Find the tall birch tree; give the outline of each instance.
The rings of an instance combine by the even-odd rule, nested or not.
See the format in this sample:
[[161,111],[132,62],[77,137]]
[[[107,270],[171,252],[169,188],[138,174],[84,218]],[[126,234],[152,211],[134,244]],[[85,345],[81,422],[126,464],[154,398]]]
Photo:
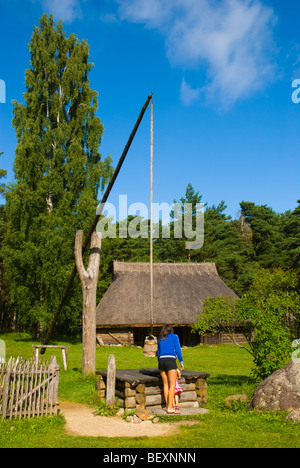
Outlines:
[[[87,230],[96,212],[98,192],[103,189],[111,173],[111,158],[102,159],[99,151],[103,130],[102,122],[96,114],[98,105],[96,92],[90,88],[89,77],[93,64],[89,62],[89,47],[86,41],[79,41],[73,33],[67,38],[61,22],[55,24],[52,16],[44,14],[40,21],[39,28],[35,26],[29,46],[31,61],[25,75],[24,103],[14,102],[13,126],[16,130],[17,142],[14,167],[15,183],[10,186],[6,196],[6,232],[3,250],[6,283],[8,287],[11,306],[16,310],[16,322],[25,329],[47,328],[66,281],[74,264],[73,248],[76,229]],[[64,309],[63,322],[69,326],[79,325],[81,304],[79,282],[75,281],[74,290]]]

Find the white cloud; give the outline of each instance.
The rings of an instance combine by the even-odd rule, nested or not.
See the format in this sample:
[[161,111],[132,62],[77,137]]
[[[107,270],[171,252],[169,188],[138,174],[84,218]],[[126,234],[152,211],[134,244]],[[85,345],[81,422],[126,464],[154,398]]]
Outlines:
[[[206,83],[200,83],[206,101],[212,105],[216,104],[224,109],[230,108],[236,101],[243,99],[260,90],[273,81],[276,68],[273,62],[273,56],[275,49],[272,32],[276,21],[275,15],[272,9],[262,4],[261,0],[171,0],[116,0],[119,4],[118,12],[121,20],[144,23],[146,27],[159,30],[165,39],[167,56],[172,66],[199,71],[204,69],[206,73]],[[181,94],[191,100],[199,95],[200,89],[192,90],[184,80],[181,86]]]
[[78,0],[41,0],[43,8],[49,13],[53,15],[56,20],[62,20],[66,23],[71,23],[77,18],[81,18],[81,14],[80,1]]
[[119,20],[117,16],[113,13],[104,13],[100,15],[100,20],[101,22],[109,24],[118,23]]
[[182,102],[187,106],[193,103],[193,102],[199,98],[200,94],[200,88],[194,89],[186,82],[184,78],[183,79],[181,84],[180,93],[180,97]]

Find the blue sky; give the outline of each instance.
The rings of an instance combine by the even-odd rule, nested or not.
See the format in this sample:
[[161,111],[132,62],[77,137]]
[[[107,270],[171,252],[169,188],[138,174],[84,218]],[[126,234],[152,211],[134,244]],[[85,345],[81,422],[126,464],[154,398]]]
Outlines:
[[[174,0],[16,0],[6,1],[0,0],[0,23],[1,45],[0,78],[6,85],[6,103],[0,103],[0,152],[4,151],[0,161],[0,166],[8,171],[7,182],[13,180],[13,165],[16,142],[15,132],[11,125],[13,100],[23,101],[25,69],[29,67],[28,45],[34,27],[45,10],[62,20],[67,34],[75,33],[78,38],[87,40],[90,47],[90,60],[96,65],[90,75],[91,87],[99,92],[99,115],[105,128],[101,149],[102,157],[111,154],[116,165],[142,106],[151,91],[154,96],[154,202],[170,204],[184,195],[186,187],[189,182],[203,195],[202,201],[211,205],[226,200],[228,214],[235,218],[242,200],[270,206],[277,212],[295,208],[299,199],[300,165],[300,105],[292,102],[292,81],[300,78],[300,2],[296,0]],[[149,205],[150,114],[148,109],[115,185],[109,201],[118,207],[118,195],[128,195],[128,204],[139,202]]]

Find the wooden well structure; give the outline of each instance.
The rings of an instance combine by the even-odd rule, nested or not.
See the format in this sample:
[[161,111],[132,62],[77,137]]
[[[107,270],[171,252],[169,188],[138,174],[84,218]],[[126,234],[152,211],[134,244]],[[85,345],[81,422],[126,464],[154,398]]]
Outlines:
[[[115,394],[124,409],[159,409],[164,405],[163,384],[158,369],[126,369],[116,371],[116,381]],[[211,377],[208,373],[184,370],[179,381],[183,391],[180,397],[180,407],[203,407],[207,402],[208,395],[207,386],[207,378]],[[99,398],[105,398],[106,394],[107,376],[107,371],[97,371],[98,379],[95,383]]]

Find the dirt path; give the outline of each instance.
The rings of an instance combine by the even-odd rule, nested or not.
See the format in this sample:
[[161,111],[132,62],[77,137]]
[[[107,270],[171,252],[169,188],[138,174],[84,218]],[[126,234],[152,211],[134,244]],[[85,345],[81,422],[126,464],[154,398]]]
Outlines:
[[60,411],[66,420],[66,432],[71,435],[94,437],[139,437],[146,436],[150,437],[167,436],[171,435],[179,431],[181,425],[195,423],[191,421],[183,421],[176,423],[158,423],[154,424],[150,421],[144,421],[140,424],[128,423],[120,417],[103,417],[94,415],[94,410],[86,405],[70,402],[60,402]]

